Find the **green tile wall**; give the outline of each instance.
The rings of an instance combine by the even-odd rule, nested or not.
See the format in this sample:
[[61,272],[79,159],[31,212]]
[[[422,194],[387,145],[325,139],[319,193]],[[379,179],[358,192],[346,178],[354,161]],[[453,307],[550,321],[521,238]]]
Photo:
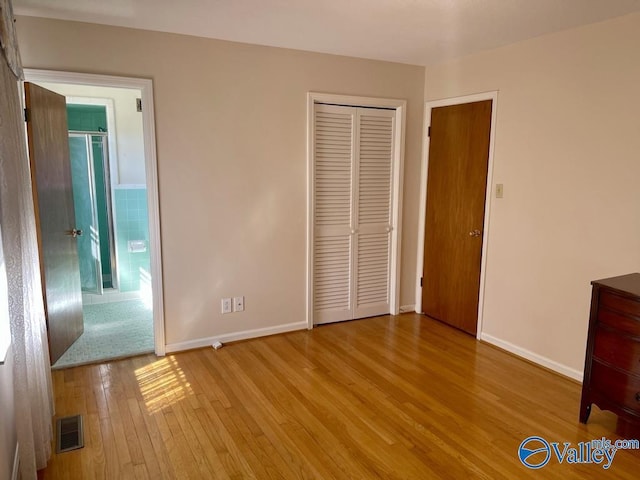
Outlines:
[[[149,233],[147,207],[147,189],[139,189],[114,189],[115,207],[115,215],[116,243],[118,251],[118,267],[120,283],[119,287],[120,291],[138,291],[145,276],[150,276]],[[144,240],[146,244],[146,251],[141,253],[132,253],[128,251],[128,240]]]
[[106,107],[98,105],[89,105],[67,104],[67,112],[68,130],[75,131],[89,131],[94,132],[101,131],[106,132],[107,124]]

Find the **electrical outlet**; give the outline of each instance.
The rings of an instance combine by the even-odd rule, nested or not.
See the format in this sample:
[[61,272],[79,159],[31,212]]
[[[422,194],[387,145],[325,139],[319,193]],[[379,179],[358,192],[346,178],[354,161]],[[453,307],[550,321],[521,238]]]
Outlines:
[[222,298],[221,303],[221,307],[223,315],[224,314],[231,313],[232,311],[232,299],[230,298]]
[[504,193],[503,184],[496,184],[496,198],[503,198]]
[[244,296],[240,296],[238,297],[234,297],[233,300],[233,304],[234,310],[235,312],[239,312],[244,311]]

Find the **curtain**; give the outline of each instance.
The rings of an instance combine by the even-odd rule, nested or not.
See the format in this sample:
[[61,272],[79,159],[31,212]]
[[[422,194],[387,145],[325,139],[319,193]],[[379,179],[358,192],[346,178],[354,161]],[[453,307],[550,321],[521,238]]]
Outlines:
[[23,72],[20,58],[18,45],[15,31],[13,10],[11,0],[0,0],[0,45],[7,63],[15,76],[19,79],[23,79]]
[[[2,239],[8,285],[10,321],[13,357],[16,425],[20,456],[20,468],[23,479],[37,479],[37,469],[45,467],[51,454],[52,420],[54,409],[50,365],[40,272],[31,182],[17,78],[7,58],[3,55],[0,59],[0,221],[2,227]],[[9,0],[0,0],[3,24],[10,7]],[[3,37],[3,53],[7,52]],[[6,29],[2,26],[3,36]]]

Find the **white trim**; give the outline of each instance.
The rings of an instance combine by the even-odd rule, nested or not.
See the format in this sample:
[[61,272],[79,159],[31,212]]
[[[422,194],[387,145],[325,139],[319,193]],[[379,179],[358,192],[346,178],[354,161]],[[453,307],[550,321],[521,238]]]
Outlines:
[[314,138],[313,126],[314,124],[314,99],[310,92],[307,96],[307,170],[306,174],[307,182],[307,195],[306,216],[307,220],[306,257],[307,274],[306,283],[306,319],[307,327],[310,331],[314,326],[313,319],[313,303],[312,299],[313,291],[313,245],[314,231],[312,217],[314,180],[313,175],[313,160]]
[[142,114],[144,143],[146,183],[148,203],[150,257],[152,284],[155,350],[156,355],[163,356],[166,350],[164,326],[164,313],[161,248],[157,163],[155,129],[153,84],[151,79],[136,78],[71,72],[30,69],[24,69],[25,79],[32,82],[41,82],[110,87],[140,90],[143,104]]
[[416,310],[415,305],[411,304],[413,305],[404,305],[400,307],[399,312],[399,313],[403,313],[416,312]]
[[292,323],[279,325],[276,326],[236,332],[209,337],[166,345],[166,353],[172,353],[186,350],[211,346],[216,342],[223,343],[250,339],[283,333],[307,329],[307,321],[301,321]]
[[392,201],[393,205],[391,224],[390,283],[389,295],[390,305],[390,313],[396,315],[400,312],[399,301],[400,287],[402,209],[405,131],[407,100],[332,94],[313,92],[308,92],[307,97],[307,247],[306,252],[307,270],[306,293],[306,321],[308,330],[314,327],[312,294],[313,290],[313,190],[314,185],[313,172],[313,115],[315,103],[324,103],[363,107],[389,108],[395,110],[395,140]]
[[14,456],[12,473],[11,480],[18,480],[19,476],[20,465],[19,450],[19,443],[17,442]]
[[141,291],[129,291],[125,292],[109,289],[105,289],[102,295],[98,295],[90,293],[83,292],[82,297],[83,301],[83,305],[92,305],[137,300],[141,298]]
[[487,100],[492,100],[491,126],[487,172],[483,234],[483,241],[481,263],[478,307],[477,330],[477,338],[480,339],[482,333],[486,270],[491,207],[492,203],[494,154],[495,146],[495,134],[497,122],[498,96],[498,91],[491,91],[481,93],[426,102],[424,115],[423,146],[423,157],[421,174],[418,243],[416,277],[416,312],[422,312],[422,288],[419,282],[423,275],[426,211],[427,185],[429,154],[429,137],[427,133],[431,123],[431,110],[434,108],[475,102]]
[[520,347],[511,343],[497,338],[487,334],[482,334],[480,340],[504,350],[524,359],[528,360],[551,370],[562,375],[570,378],[582,383],[584,372],[574,369],[528,350]]
[[114,189],[118,190],[139,189],[146,189],[148,185],[144,184],[117,184],[119,185],[114,185]]

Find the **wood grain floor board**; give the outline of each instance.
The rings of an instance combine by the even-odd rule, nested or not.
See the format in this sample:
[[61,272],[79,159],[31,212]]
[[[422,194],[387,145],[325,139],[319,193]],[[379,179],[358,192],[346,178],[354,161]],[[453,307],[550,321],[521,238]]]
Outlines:
[[[337,468],[336,474],[341,478],[369,478],[375,471],[361,450],[354,451],[352,441],[355,436],[362,435],[350,422],[341,424],[341,428],[334,428],[339,422],[338,417],[344,417],[344,411],[335,407],[339,405],[337,395],[332,397],[326,394],[318,377],[322,372],[321,368],[299,367],[295,369],[287,368],[287,362],[284,358],[290,358],[295,366],[295,357],[289,357],[290,353],[276,337],[272,337],[269,343],[275,343],[275,345],[252,344],[260,363],[265,364],[268,357],[271,372],[285,387],[284,395],[291,398],[288,408],[294,412],[291,422],[295,422],[296,418],[309,419],[302,423],[312,430],[317,427],[319,432],[325,432],[325,435],[317,435],[318,441],[322,442],[321,448],[328,451],[332,458],[336,460]],[[317,423],[316,427],[312,426]]]
[[52,372],[57,416],[83,414],[85,423],[85,449],[53,456],[47,469],[40,472],[40,479],[202,478],[239,479],[494,479],[533,478],[560,479],[637,478],[640,459],[639,451],[618,451],[609,472],[596,465],[571,465],[553,460],[540,471],[527,470],[516,457],[519,444],[530,435],[538,435],[551,441],[577,443],[604,437],[616,440],[614,415],[594,408],[588,425],[578,423],[579,384],[531,364],[421,315],[408,314],[360,320],[225,345],[221,350],[201,349],[157,358],[151,355]]
[[[278,467],[278,476],[289,478],[315,478],[317,473],[308,468],[306,463],[295,461],[303,456],[298,451],[295,455],[291,455],[291,449],[297,449],[286,432],[290,431],[289,421],[284,414],[274,414],[275,410],[273,408],[266,411],[269,416],[255,410],[249,413],[260,426],[261,433],[257,437],[260,444],[260,449],[264,451],[265,446],[271,445],[269,456]],[[269,403],[285,412],[289,410],[289,405],[284,405],[277,400],[277,392],[282,388],[273,380],[268,389],[262,389],[265,396],[260,403],[264,404]],[[252,363],[251,369],[256,373],[256,383],[248,388],[248,392],[257,392],[262,382],[258,381],[269,377],[269,373],[263,370],[259,364]],[[243,376],[241,372],[236,370],[237,375]]]

